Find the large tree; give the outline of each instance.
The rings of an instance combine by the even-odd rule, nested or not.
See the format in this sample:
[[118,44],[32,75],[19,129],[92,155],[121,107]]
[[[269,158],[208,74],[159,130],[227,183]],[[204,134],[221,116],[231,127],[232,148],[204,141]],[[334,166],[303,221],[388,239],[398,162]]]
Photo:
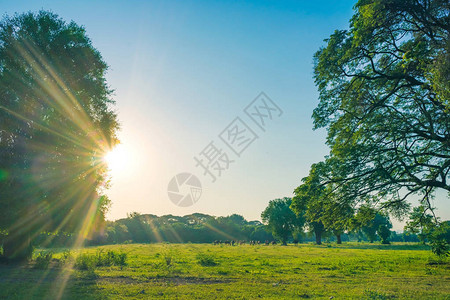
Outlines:
[[330,172],[325,182],[335,184],[334,193],[344,202],[381,201],[383,207],[390,207],[399,212],[407,208],[406,197],[419,193],[428,208],[430,198],[437,189],[443,189],[450,192],[450,117],[449,94],[450,89],[449,36],[450,23],[448,0],[359,0],[355,6],[355,12],[348,30],[337,30],[326,40],[327,44],[315,54],[315,80],[320,93],[320,102],[313,114],[315,128],[326,127],[328,131],[327,143],[331,148],[331,153],[327,160]]
[[53,13],[42,11],[36,13],[27,13],[4,18],[0,24],[0,202],[0,227],[9,233],[2,247],[5,255],[10,258],[23,258],[30,255],[30,239],[41,231],[75,232],[80,233],[80,239],[85,238],[95,221],[99,222],[103,219],[108,199],[102,195],[107,182],[106,167],[101,158],[104,153],[117,143],[116,132],[118,124],[116,115],[112,109],[111,89],[107,85],[105,77],[107,66],[100,54],[93,46],[84,29],[73,22],[67,23]]
[[293,199],[286,197],[282,199],[271,200],[266,208],[262,213],[261,216],[263,223],[265,223],[272,233],[274,237],[278,238],[282,243],[284,245],[286,245],[288,239],[292,234],[295,230],[302,228],[304,224],[304,220],[302,215],[297,216],[290,208]]

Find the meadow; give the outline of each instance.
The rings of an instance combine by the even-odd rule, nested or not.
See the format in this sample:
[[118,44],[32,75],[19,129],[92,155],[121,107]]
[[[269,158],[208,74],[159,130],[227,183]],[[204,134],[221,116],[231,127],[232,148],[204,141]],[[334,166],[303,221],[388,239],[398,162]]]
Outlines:
[[[55,251],[47,265],[41,262],[48,252],[44,250],[36,251],[34,260],[24,265],[0,265],[0,299],[7,299],[136,299],[290,299],[294,298],[341,299],[450,299],[450,259],[437,259],[426,247],[415,244],[397,244],[387,245],[356,243],[347,243],[342,245],[329,244],[320,246],[305,244],[283,246],[279,245],[241,245],[237,246],[200,244],[140,244],[118,245],[85,248],[68,252],[65,248]],[[89,265],[89,259],[84,260],[76,257],[95,257],[109,252],[126,259],[123,263],[101,266]]]

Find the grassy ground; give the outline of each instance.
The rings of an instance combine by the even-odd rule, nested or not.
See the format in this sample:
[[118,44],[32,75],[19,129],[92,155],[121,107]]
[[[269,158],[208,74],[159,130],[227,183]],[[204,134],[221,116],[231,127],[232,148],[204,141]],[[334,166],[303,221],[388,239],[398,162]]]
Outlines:
[[[0,265],[0,299],[52,299],[60,297],[64,299],[208,299],[290,299],[294,298],[353,299],[450,299],[450,260],[439,261],[426,249],[418,245],[397,244],[391,245],[349,244],[338,246],[291,245],[287,246],[244,245],[238,246],[195,244],[145,244],[119,245],[88,248],[71,252],[76,257],[80,252],[95,254],[100,247],[106,251],[111,250],[128,253],[127,266],[97,267],[93,270],[73,270],[68,264],[64,265],[53,259],[48,269],[35,269],[32,263],[20,266]],[[63,257],[62,251],[55,254],[54,258]]]

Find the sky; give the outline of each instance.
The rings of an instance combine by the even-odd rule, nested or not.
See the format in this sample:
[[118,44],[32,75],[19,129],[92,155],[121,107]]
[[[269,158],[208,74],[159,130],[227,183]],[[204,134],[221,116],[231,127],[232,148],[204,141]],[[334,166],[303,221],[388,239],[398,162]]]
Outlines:
[[[48,1],[0,0],[0,12],[11,14],[42,9],[53,11],[65,20],[84,26],[88,35],[109,66],[107,80],[113,92],[121,128],[119,135],[121,142],[111,163],[111,187],[107,193],[112,201],[108,219],[113,220],[126,217],[130,212],[182,215],[198,212],[221,216],[239,213],[249,220],[257,220],[271,199],[293,196],[293,191],[308,173],[310,165],[323,159],[329,150],[325,144],[326,130],[313,130],[312,111],[318,103],[318,94],[313,77],[313,55],[324,44],[324,40],[337,29],[347,29],[355,1],[334,1],[326,0],[304,1]],[[170,201],[168,193],[169,182],[179,173],[194,174],[201,183],[201,197],[191,206],[181,207]],[[225,130],[232,128],[236,117],[258,137],[237,156],[219,136]],[[212,145],[226,154],[231,163],[214,182],[193,159],[212,149]],[[270,98],[269,107],[281,109],[273,112],[272,120],[267,118],[263,131],[243,110],[262,92]],[[439,216],[450,219],[450,209],[446,193],[439,193],[434,201]],[[401,230],[403,224],[394,220],[394,229]]]

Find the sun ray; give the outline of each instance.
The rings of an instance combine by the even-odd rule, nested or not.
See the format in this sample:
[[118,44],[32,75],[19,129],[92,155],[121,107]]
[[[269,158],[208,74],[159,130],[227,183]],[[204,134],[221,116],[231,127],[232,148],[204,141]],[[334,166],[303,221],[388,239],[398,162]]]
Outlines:
[[[106,184],[107,178],[105,161],[100,159],[118,143],[114,133],[111,140],[107,138],[96,122],[95,116],[90,116],[87,110],[72,92],[49,59],[42,55],[34,45],[26,41],[14,43],[15,52],[10,54],[25,61],[31,66],[30,74],[36,84],[31,90],[42,102],[57,113],[65,117],[66,124],[56,124],[48,125],[38,121],[35,117],[39,110],[34,111],[32,106],[22,114],[0,105],[0,108],[24,123],[50,135],[66,141],[66,143],[76,146],[65,149],[64,155],[70,154],[77,157],[77,161],[71,165],[80,171],[72,180],[76,183],[84,181],[83,185],[75,183],[73,188],[68,188],[63,196],[48,207],[42,207],[46,213],[64,211],[65,205],[73,205],[67,214],[58,219],[59,223],[52,231],[58,233],[74,218],[80,217],[73,212],[80,210],[86,212],[79,223],[79,227],[74,232],[75,238],[70,249],[77,249],[81,247],[92,230],[101,205],[98,190],[102,188],[102,184],[98,185],[92,180],[94,174],[99,176]],[[45,230],[47,225],[41,223],[36,216],[40,213],[39,204],[45,202],[44,198],[36,201],[36,207],[30,207],[27,212],[11,226],[9,230],[16,230],[20,232],[31,232],[31,238],[35,237]],[[62,269],[60,278],[54,284],[54,291],[56,291],[56,299],[61,299],[71,274],[68,269]],[[44,185],[49,189],[58,189],[58,182],[53,182],[49,179],[41,176],[43,169],[40,173],[36,173],[36,186],[28,186],[30,193],[38,191],[40,185]],[[38,153],[46,153],[45,144],[34,143],[30,149]],[[77,128],[81,134],[76,134],[64,129],[71,126]],[[23,84],[17,71],[13,76],[19,84]]]

